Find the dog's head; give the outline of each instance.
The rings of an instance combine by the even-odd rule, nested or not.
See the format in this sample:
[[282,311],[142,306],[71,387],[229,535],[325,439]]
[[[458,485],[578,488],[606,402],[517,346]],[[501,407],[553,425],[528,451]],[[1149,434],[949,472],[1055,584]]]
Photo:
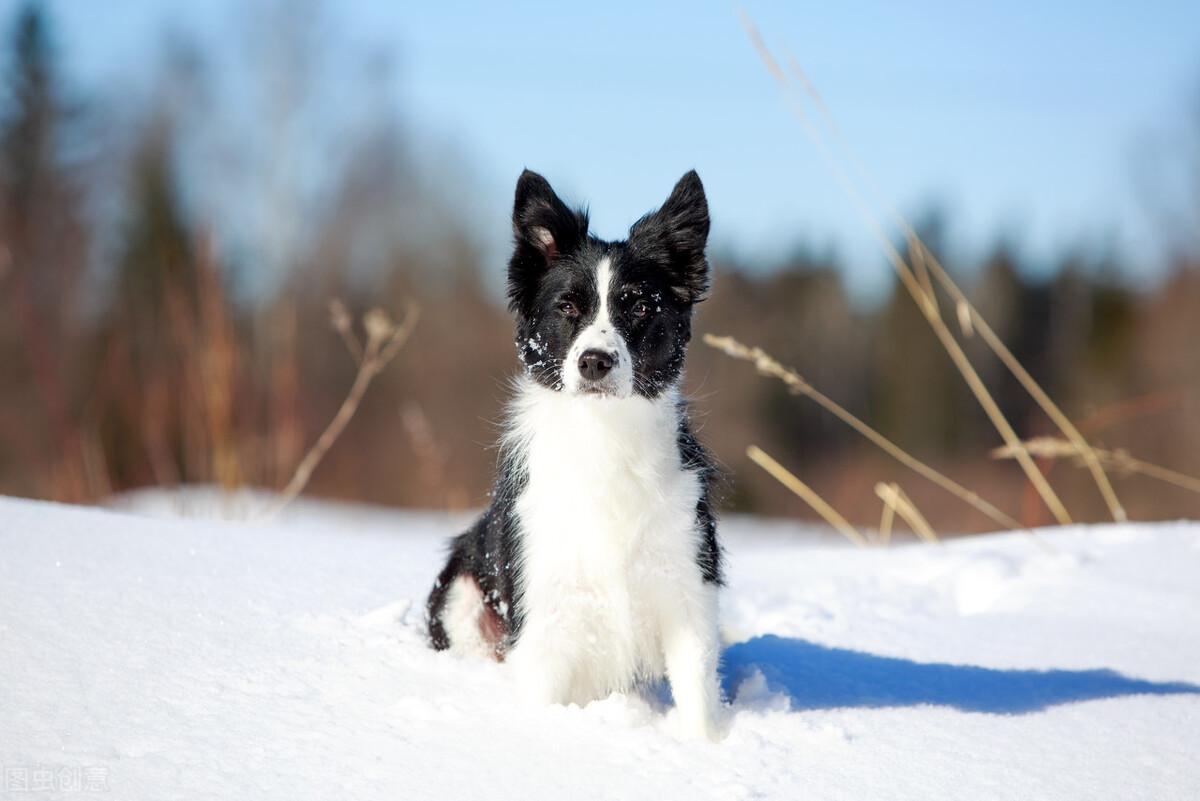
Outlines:
[[710,222],[705,195],[699,176],[692,170],[681,178],[662,207],[636,221],[625,241],[606,242],[589,235],[587,213],[568,208],[543,177],[526,169],[518,179],[513,216],[515,248],[509,264],[508,291],[510,306],[517,319],[517,348],[529,374],[542,385],[561,392],[612,397],[644,396],[652,399],[679,380],[690,335],[693,304],[702,300],[709,284],[705,251]]

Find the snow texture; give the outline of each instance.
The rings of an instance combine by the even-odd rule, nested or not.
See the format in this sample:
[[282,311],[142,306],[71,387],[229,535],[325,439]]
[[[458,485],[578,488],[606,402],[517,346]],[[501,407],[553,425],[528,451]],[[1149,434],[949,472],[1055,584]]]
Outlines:
[[1076,527],[1042,532],[1043,549],[1027,533],[980,537],[934,546],[855,550],[797,525],[734,519],[723,524],[731,581],[722,601],[725,693],[732,699],[724,742],[683,742],[673,736],[669,695],[660,687],[579,707],[527,707],[517,700],[505,666],[433,652],[425,645],[421,607],[449,536],[467,519],[305,503],[274,525],[149,517],[147,502],[133,502],[140,515],[0,498],[0,797],[160,799],[225,798],[270,799],[750,799],[1200,799],[1200,524]]

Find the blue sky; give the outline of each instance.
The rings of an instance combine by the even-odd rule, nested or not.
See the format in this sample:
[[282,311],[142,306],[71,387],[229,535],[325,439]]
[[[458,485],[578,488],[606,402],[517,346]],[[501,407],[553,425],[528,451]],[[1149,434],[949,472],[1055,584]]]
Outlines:
[[[732,5],[724,3],[408,3],[362,0],[325,6],[329,35],[354,48],[394,51],[402,106],[432,136],[450,138],[465,157],[487,215],[485,240],[504,241],[511,186],[523,165],[539,170],[567,197],[590,205],[596,234],[613,238],[662,199],[685,169],[698,168],[709,192],[715,245],[755,256],[773,257],[800,239],[821,246],[832,244],[847,259],[851,284],[867,296],[881,287],[889,272],[867,232],[789,113],[746,39]],[[1033,258],[1043,260],[1083,239],[1111,241],[1152,270],[1158,236],[1138,187],[1138,159],[1186,123],[1186,103],[1200,96],[1200,3],[1063,3],[1022,1],[1001,3],[748,3],[744,6],[776,50],[791,52],[817,84],[843,130],[887,198],[911,216],[936,201],[949,211],[953,241],[966,262],[1004,234],[1022,241]],[[240,18],[232,2],[183,3],[164,0],[52,1],[74,77],[86,85],[117,85],[136,78],[169,25],[214,41]]]

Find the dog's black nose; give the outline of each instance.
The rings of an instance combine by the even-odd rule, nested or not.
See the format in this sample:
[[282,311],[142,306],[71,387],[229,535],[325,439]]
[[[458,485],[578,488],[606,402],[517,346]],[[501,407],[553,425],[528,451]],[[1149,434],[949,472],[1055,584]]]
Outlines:
[[578,365],[580,373],[585,379],[594,381],[602,378],[610,372],[614,365],[614,355],[600,350],[588,350],[581,355]]

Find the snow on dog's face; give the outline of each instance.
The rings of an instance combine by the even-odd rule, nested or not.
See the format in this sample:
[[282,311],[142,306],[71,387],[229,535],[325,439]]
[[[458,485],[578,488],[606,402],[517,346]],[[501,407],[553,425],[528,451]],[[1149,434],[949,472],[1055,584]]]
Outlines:
[[653,398],[678,381],[691,331],[692,306],[703,298],[708,282],[708,266],[704,253],[710,225],[702,182],[693,170],[682,177],[663,206],[634,223],[626,241],[606,242],[589,235],[586,212],[570,210],[541,176],[526,169],[518,180],[514,210],[515,249],[509,264],[508,285],[510,307],[517,317],[517,348],[529,374],[542,385],[567,393],[617,397],[636,395]]

